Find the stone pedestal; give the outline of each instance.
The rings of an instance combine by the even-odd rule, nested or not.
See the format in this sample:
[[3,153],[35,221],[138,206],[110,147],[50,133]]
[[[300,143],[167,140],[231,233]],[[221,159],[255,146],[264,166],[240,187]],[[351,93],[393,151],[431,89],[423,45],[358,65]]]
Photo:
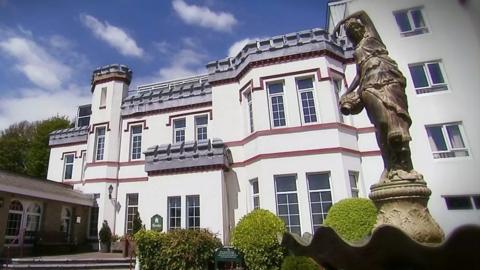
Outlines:
[[444,238],[444,234],[442,230],[430,214],[427,205],[431,191],[427,186],[425,181],[421,180],[412,181],[406,180],[400,180],[396,181],[378,183],[371,186],[371,192],[369,196],[375,204],[379,212],[377,216],[376,228],[382,225],[389,225],[397,227],[401,229],[414,240],[423,243],[440,243]]

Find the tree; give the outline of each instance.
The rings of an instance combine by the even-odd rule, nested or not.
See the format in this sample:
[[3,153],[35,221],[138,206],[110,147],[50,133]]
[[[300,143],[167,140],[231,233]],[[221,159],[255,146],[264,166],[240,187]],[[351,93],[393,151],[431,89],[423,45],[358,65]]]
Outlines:
[[60,129],[68,128],[70,124],[69,120],[65,117],[52,117],[52,118],[35,123],[35,127],[31,142],[25,158],[26,172],[29,175],[38,177],[46,180],[47,175],[50,151],[48,146],[49,142],[49,134],[53,131]]
[[0,133],[0,169],[41,178],[46,178],[49,158],[49,148],[48,144],[49,138],[49,133],[55,130],[67,128],[71,126],[67,117],[56,117],[31,123],[27,121],[23,121],[11,125]]
[[27,154],[27,150],[29,149],[31,139],[33,131],[33,125],[27,121],[24,121],[10,125],[7,129],[6,129],[1,132],[0,137],[0,169],[4,170],[18,173],[25,174],[26,170],[25,162],[25,158]]

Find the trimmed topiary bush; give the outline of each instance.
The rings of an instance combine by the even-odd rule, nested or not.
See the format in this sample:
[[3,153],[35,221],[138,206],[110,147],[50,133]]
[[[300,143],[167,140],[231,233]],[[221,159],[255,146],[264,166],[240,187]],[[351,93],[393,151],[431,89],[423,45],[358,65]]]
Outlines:
[[370,234],[376,221],[377,214],[377,210],[372,201],[368,199],[360,198],[350,198],[339,201],[331,207],[325,220],[324,224],[331,227],[344,239],[348,241],[357,241],[365,237]]
[[221,242],[213,234],[206,230],[175,230],[167,233],[163,233],[152,231],[141,230],[134,235],[138,249],[140,264],[143,270],[154,270],[161,269],[178,270],[189,269],[194,270],[207,269],[209,265],[213,264],[214,260],[213,256],[216,248],[221,247]]
[[323,268],[317,264],[314,260],[308,257],[300,256],[286,256],[284,260],[281,267],[281,270],[322,270]]
[[275,269],[279,269],[285,255],[285,250],[278,242],[277,234],[283,234],[286,230],[284,222],[274,214],[266,210],[261,209],[257,209],[244,216],[238,223],[233,232],[232,237],[232,243],[234,247],[242,253],[246,265],[248,269],[252,270]]

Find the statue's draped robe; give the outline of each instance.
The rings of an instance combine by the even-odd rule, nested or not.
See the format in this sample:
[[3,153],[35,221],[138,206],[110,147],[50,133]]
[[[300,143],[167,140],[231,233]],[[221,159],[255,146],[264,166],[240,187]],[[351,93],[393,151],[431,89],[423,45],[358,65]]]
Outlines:
[[[405,142],[411,140],[408,129],[411,124],[411,119],[407,111],[408,107],[405,91],[406,81],[394,60],[390,58],[384,44],[376,38],[368,36],[361,40],[354,52],[355,61],[359,67],[360,74],[358,74],[360,78],[359,87],[359,95],[362,100],[367,96],[362,92],[366,91],[379,99],[385,107],[390,122],[386,124],[387,134],[396,133],[401,133],[401,140]],[[373,122],[375,126],[382,124]],[[380,119],[371,119],[373,121]],[[405,127],[399,129],[401,126]]]

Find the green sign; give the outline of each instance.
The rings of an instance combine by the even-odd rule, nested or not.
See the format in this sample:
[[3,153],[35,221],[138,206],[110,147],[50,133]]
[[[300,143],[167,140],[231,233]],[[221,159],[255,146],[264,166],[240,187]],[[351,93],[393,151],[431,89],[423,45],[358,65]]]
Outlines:
[[240,255],[238,254],[236,250],[231,247],[221,247],[223,248],[218,248],[215,252],[215,262],[232,262],[241,263],[242,259]]
[[163,218],[159,215],[157,214],[151,217],[151,230],[158,231],[160,232],[163,231]]

